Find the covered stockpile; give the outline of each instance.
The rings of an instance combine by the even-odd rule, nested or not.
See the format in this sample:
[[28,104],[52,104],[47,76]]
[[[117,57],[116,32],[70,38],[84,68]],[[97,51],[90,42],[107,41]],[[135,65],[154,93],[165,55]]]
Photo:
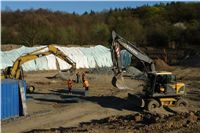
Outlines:
[[[88,47],[67,47],[55,46],[60,50],[75,62],[76,62],[76,67],[77,69],[82,68],[89,68],[106,67],[110,67],[112,66],[112,62],[110,49],[107,48],[101,45],[96,45],[98,46]],[[69,64],[64,61],[53,55],[47,55],[49,56],[42,57],[35,60],[32,60],[27,62],[22,65],[23,70],[26,71],[48,70],[54,70],[58,69],[56,63],[56,59],[58,60],[59,66],[61,70],[68,69],[71,67]],[[1,56],[1,61],[0,68],[3,69],[9,66],[12,66],[15,60],[19,57],[26,54],[38,49],[39,49],[45,46],[35,47],[28,47],[22,46],[22,47],[8,51],[0,52]]]

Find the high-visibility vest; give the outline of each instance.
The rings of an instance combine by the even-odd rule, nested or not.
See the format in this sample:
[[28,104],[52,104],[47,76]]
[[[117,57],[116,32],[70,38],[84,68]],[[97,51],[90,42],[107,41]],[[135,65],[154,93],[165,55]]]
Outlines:
[[89,83],[86,79],[83,84],[84,87],[89,87]]

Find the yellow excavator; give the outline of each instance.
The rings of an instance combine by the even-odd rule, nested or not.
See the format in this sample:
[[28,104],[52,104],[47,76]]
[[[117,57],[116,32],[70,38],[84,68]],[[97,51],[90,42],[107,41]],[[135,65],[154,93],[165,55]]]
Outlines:
[[[23,80],[24,78],[23,70],[21,66],[22,64],[31,60],[33,60],[44,56],[48,56],[48,55],[52,54],[66,62],[70,64],[71,66],[70,71],[71,73],[75,73],[76,67],[76,63],[71,59],[67,56],[61,51],[53,45],[48,45],[48,46],[38,49],[34,51],[21,56],[17,58],[15,62],[14,61],[13,66],[10,66],[1,71],[1,79],[12,79]],[[28,92],[33,92],[35,88],[34,86],[28,86],[27,89]],[[45,51],[46,52],[40,52],[43,50],[45,50]],[[46,51],[45,48],[46,49],[48,50]]]
[[[122,64],[121,51],[123,49],[127,50],[132,56],[136,57],[137,60],[143,65],[142,68],[143,74],[146,76],[145,81],[146,85],[144,87],[143,93],[137,96],[138,99],[134,101],[140,101],[140,106],[142,107],[146,107],[147,110],[152,110],[153,108],[157,108],[161,106],[186,106],[188,105],[187,101],[182,98],[186,93],[185,84],[183,83],[178,83],[176,79],[176,76],[174,75],[170,72],[159,72],[155,71],[155,66],[153,60],[144,53],[137,46],[132,43],[131,43],[123,38],[114,31],[112,33],[112,38],[111,51],[112,55],[113,65],[114,76],[112,80],[112,84],[116,87],[120,89],[128,88],[124,81],[124,69]],[[129,94],[129,98],[134,97],[135,99],[136,95]]]

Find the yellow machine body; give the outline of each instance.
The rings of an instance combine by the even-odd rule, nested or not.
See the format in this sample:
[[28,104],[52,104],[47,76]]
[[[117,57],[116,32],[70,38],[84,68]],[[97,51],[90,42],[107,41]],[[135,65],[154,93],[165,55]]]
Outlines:
[[176,98],[161,98],[159,99],[162,106],[173,106],[177,100]]
[[[68,63],[72,66],[71,69],[73,71],[75,71],[76,67],[76,63],[67,56],[61,51],[53,45],[49,45],[46,47],[44,47],[40,49],[34,51],[22,56],[18,57],[11,68],[11,70],[8,70],[8,68],[4,69],[2,74],[1,75],[1,79],[9,78],[14,79],[20,79],[22,75],[21,69],[21,65],[24,63],[29,61],[32,60],[45,56],[52,54],[59,58]],[[45,52],[41,52],[41,50],[45,50],[46,49],[48,50]]]

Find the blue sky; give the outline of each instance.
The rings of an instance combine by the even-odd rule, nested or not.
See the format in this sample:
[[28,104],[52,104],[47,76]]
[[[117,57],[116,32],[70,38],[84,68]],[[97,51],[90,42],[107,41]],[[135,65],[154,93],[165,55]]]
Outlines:
[[[141,6],[146,4],[151,5],[153,5],[157,3],[160,3],[160,1],[156,1],[152,2],[148,1],[127,1],[123,2],[117,1],[96,1],[98,2],[92,1],[86,1],[88,2],[78,1],[73,2],[67,1],[62,1],[58,2],[52,1],[31,1],[27,2],[29,1],[3,1],[1,7],[2,5],[1,9],[4,10],[8,7],[12,10],[14,10],[21,9],[19,10],[29,9],[31,8],[36,9],[40,8],[49,9],[55,11],[62,11],[71,13],[74,12],[81,14],[85,12],[86,11],[91,11],[91,10],[99,12],[105,9],[116,8],[133,7],[133,8]],[[165,3],[167,3],[166,0]]]

